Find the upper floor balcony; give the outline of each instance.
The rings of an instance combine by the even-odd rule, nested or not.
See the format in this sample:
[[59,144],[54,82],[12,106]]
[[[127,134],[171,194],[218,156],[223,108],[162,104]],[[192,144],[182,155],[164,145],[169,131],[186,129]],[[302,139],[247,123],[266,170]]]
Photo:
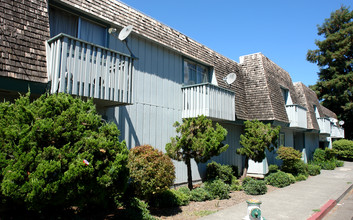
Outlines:
[[47,49],[47,68],[49,81],[51,82],[51,93],[62,92],[77,96],[92,98],[98,103],[104,106],[108,106],[132,104],[132,85],[133,63],[133,58],[128,55],[75,38],[65,34],[60,34],[47,41],[46,45]]
[[184,86],[182,89],[183,96],[182,117],[187,118],[196,117],[200,115],[204,115],[209,118],[223,120],[235,121],[235,93],[231,91],[217,86],[209,83],[202,83],[188,86]]
[[331,137],[334,138],[344,138],[344,130],[343,128],[336,125],[332,123],[331,124]]
[[292,105],[286,105],[286,110],[287,114],[290,124],[289,126],[293,128],[303,129],[307,129],[307,109],[299,105],[294,104]]
[[320,130],[320,134],[330,134],[331,132],[331,123],[329,119],[330,118],[317,118],[317,121],[319,125]]

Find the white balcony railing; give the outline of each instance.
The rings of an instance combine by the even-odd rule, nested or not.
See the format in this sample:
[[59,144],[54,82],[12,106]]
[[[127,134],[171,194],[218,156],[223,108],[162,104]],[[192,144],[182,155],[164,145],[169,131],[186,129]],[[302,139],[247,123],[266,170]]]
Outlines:
[[320,134],[330,134],[331,132],[331,123],[329,119],[327,118],[317,118],[317,121],[319,125],[320,130]]
[[233,121],[235,120],[235,95],[232,91],[225,89],[219,87],[209,83],[204,83],[188,86],[182,87],[183,97],[183,102],[182,117],[185,118],[196,117],[200,115],[204,115],[208,117],[217,119]]
[[334,138],[344,138],[344,129],[342,127],[338,127],[338,126],[332,123],[331,124],[331,137]]
[[286,110],[287,114],[290,124],[289,126],[295,128],[307,129],[307,109],[299,105],[286,105]]
[[47,41],[47,68],[49,81],[51,81],[51,93],[62,92],[84,97],[93,98],[110,105],[128,104],[132,104],[132,86],[133,58],[124,54],[63,34],[59,35]]

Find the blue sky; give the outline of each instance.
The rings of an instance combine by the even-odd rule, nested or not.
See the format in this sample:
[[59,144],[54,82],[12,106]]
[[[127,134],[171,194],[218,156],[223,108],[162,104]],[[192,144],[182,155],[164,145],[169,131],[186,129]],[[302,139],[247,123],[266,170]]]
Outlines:
[[353,0],[348,0],[254,0],[250,1],[224,0],[213,1],[209,0],[178,0],[174,1],[162,0],[121,0],[126,4],[151,17],[175,29],[210,48],[238,62],[240,56],[260,52],[287,71],[291,76],[294,83],[300,81],[308,86],[316,83],[318,69],[317,65],[306,61],[306,56],[308,49],[316,49],[315,40],[320,38],[317,34],[317,25],[321,25],[330,14],[342,5],[349,6],[353,10]]

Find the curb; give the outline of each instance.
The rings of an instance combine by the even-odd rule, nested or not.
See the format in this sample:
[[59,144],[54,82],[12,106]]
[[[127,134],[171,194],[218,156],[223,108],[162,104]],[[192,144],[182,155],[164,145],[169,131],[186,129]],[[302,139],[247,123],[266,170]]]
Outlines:
[[335,207],[340,201],[349,191],[353,189],[353,183],[338,199],[334,200],[331,199],[320,208],[320,212],[318,212],[314,214],[309,218],[306,220],[321,220],[325,215],[331,211],[331,209]]

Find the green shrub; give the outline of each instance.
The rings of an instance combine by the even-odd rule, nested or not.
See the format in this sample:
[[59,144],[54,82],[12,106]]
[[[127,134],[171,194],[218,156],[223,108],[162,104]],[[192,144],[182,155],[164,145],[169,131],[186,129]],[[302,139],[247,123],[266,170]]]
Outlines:
[[129,158],[128,167],[130,171],[130,175],[131,183],[137,196],[141,199],[146,199],[149,201],[152,195],[163,192],[164,190],[169,189],[169,187],[173,185],[175,178],[175,169],[172,161],[169,157],[158,150],[149,145],[143,145],[131,149],[129,154]]
[[333,160],[334,158],[335,160],[335,151],[333,149],[325,148],[324,150],[319,148],[318,148],[314,151],[313,160],[315,162],[319,162],[319,163]]
[[336,153],[339,159],[348,160],[353,160],[353,141],[351,140],[342,139],[340,140],[334,141],[332,144],[332,146]]
[[339,160],[335,160],[336,167],[343,167],[344,166],[344,162]]
[[233,173],[233,175],[237,178],[240,176],[238,170],[238,166],[234,165],[230,165],[232,169]]
[[296,182],[296,178],[292,175],[294,174],[288,173],[286,173],[288,176],[290,180],[290,184],[292,184]]
[[265,182],[270,185],[281,188],[286,186],[290,185],[292,181],[290,177],[286,173],[282,171],[279,171],[275,173],[271,173],[269,176],[265,177]]
[[243,188],[245,188],[248,182],[254,179],[250,177],[246,177],[242,180],[242,184]]
[[129,202],[126,208],[126,212],[123,218],[129,220],[141,219],[142,220],[157,220],[157,219],[153,217],[148,209],[148,204],[145,202],[136,198],[132,198]]
[[230,186],[230,190],[233,191],[239,191],[243,189],[242,185],[240,184],[239,180],[235,180],[237,181],[233,181],[233,182]]
[[113,204],[120,204],[127,185],[128,175],[128,151],[124,142],[120,143],[118,139],[120,134],[116,125],[112,123],[104,123],[101,118],[96,112],[95,106],[92,100],[85,102],[78,98],[74,98],[68,94],[43,95],[31,103],[29,94],[16,100],[13,104],[6,102],[0,103],[0,186],[1,190],[0,196],[5,205],[10,202],[13,207],[24,205],[27,209],[44,210],[50,207],[56,209],[69,207],[75,205],[82,209],[94,206],[99,207],[107,207]]
[[293,173],[291,174],[295,175],[299,175],[301,174],[306,176],[310,175],[308,173],[308,164],[304,163],[304,161],[300,160],[295,163],[294,162]]
[[190,201],[190,195],[188,195],[184,193],[181,191],[173,189],[170,189],[166,190],[153,196],[153,198],[150,202],[151,206],[161,208],[177,207],[178,206],[188,205]]
[[330,161],[318,162],[317,161],[317,165],[318,165],[322,168],[320,169],[327,170],[334,170],[336,167],[336,162],[333,160]]
[[326,161],[326,157],[325,150],[318,148],[314,151],[313,157],[313,161],[316,162],[322,162]]
[[311,176],[315,176],[320,174],[321,167],[319,165],[309,164],[308,165],[308,174]]
[[182,193],[189,197],[191,196],[191,191],[188,187],[184,186],[179,188],[178,187],[177,191]]
[[304,174],[300,174],[294,178],[296,179],[294,180],[299,181],[303,181],[307,179],[307,176],[303,175]]
[[249,181],[244,188],[245,193],[249,195],[262,195],[266,193],[267,191],[267,187],[264,181],[260,180],[255,180],[253,179]]
[[200,188],[197,188],[191,191],[191,199],[189,200],[193,201],[197,201],[199,202],[208,200],[212,199],[212,197],[208,191],[204,188],[202,187],[198,187]]
[[212,197],[212,198],[227,199],[229,198],[230,188],[230,186],[222,181],[223,180],[217,180],[209,181],[205,182],[205,189],[209,192]]
[[272,164],[270,166],[269,164],[268,170],[269,168],[269,173],[274,173],[278,171],[279,169],[278,165]]
[[296,150],[292,147],[286,147],[282,146],[278,148],[277,152],[278,156],[277,155],[276,159],[281,159],[283,162],[281,169],[284,172],[293,173],[291,174],[296,174],[295,165],[297,163],[301,160],[301,152],[300,152]]
[[232,182],[236,180],[236,178],[233,174],[233,170],[231,166],[227,165],[222,165],[214,161],[208,164],[207,163],[206,176],[206,180],[212,180],[219,179],[228,184],[232,184]]

